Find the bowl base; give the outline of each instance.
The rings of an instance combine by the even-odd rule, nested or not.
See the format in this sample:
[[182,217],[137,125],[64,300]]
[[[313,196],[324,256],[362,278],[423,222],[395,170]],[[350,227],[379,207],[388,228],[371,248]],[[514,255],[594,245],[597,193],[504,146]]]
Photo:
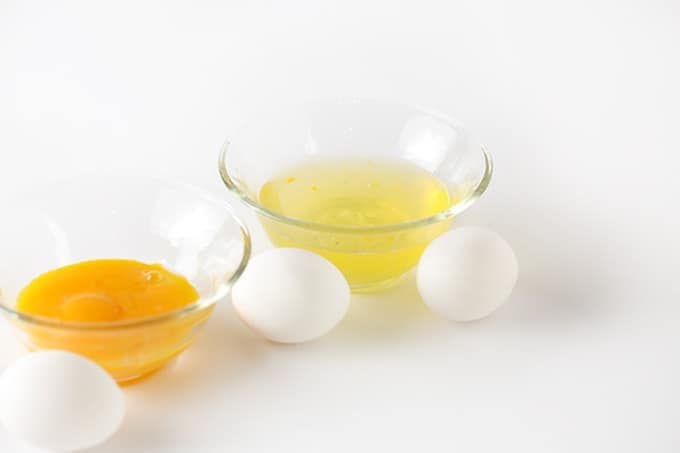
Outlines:
[[355,294],[370,294],[382,292],[392,288],[401,282],[406,274],[399,275],[390,279],[381,281],[374,283],[363,285],[350,285],[351,292]]
[[164,359],[146,367],[138,374],[125,376],[123,377],[112,376],[120,386],[128,386],[136,384],[146,380],[162,370],[177,358],[185,350],[182,350]]

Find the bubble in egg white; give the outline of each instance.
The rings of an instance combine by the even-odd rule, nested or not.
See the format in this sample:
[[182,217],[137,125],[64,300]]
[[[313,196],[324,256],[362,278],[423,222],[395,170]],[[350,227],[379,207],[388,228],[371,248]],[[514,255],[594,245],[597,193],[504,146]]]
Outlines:
[[496,233],[487,229],[476,227],[460,227],[446,233],[434,240],[427,248],[422,256],[417,269],[417,284],[420,295],[427,306],[442,317],[455,321],[473,321],[487,316],[501,306],[511,293],[516,283],[518,272],[518,263],[514,252],[508,243]]
[[350,297],[350,288],[342,273],[332,264],[320,256],[305,250],[290,248],[278,248],[263,252],[252,259],[243,275],[233,288],[232,299],[235,309],[245,324],[257,333],[272,341],[284,343],[296,343],[308,341],[324,335],[336,326],[344,317],[348,309]]
[[82,450],[101,444],[117,431],[124,417],[125,405],[121,390],[109,374],[92,361],[70,352],[53,350],[34,352],[21,358],[9,366],[0,377],[0,420],[8,433],[25,443],[42,449],[61,452]]

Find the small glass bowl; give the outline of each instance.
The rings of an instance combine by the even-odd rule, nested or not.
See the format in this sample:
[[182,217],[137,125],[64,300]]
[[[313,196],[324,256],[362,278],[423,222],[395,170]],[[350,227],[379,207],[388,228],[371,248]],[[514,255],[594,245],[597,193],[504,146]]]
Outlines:
[[[247,265],[251,248],[249,233],[226,205],[193,187],[140,176],[99,174],[76,177],[66,182],[50,184],[16,196],[2,204],[3,214],[0,231],[0,309],[30,350],[57,349],[68,350],[90,358],[101,365],[119,382],[133,381],[158,369],[189,346],[211,313],[215,303],[226,296]],[[161,264],[170,270],[186,277],[199,292],[200,298],[197,302],[172,312],[143,319],[100,323],[66,322],[20,312],[14,307],[18,294],[34,278],[50,270],[76,262],[103,258],[122,258]]]
[[[464,128],[443,115],[396,103],[368,100],[338,100],[311,103],[271,110],[251,120],[225,144],[220,154],[219,171],[225,185],[257,213],[260,221],[274,245],[307,249],[326,257],[343,272],[355,292],[370,292],[390,287],[404,274],[416,265],[425,247],[437,236],[448,229],[451,219],[465,210],[485,192],[492,175],[492,159],[483,147],[470,140]],[[427,171],[446,185],[453,202],[447,209],[425,218],[415,218],[404,223],[370,226],[348,225],[342,226],[314,223],[273,211],[259,203],[260,189],[270,178],[295,165],[307,160],[327,157],[333,159],[349,157],[371,160],[387,159],[410,162]]]

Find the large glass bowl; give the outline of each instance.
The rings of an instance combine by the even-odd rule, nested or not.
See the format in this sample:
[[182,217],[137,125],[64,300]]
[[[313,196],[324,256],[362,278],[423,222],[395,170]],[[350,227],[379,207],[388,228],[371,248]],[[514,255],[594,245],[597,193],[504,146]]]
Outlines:
[[[465,210],[484,193],[492,176],[492,160],[484,148],[471,139],[463,127],[443,115],[403,104],[368,100],[336,100],[272,109],[254,118],[228,140],[221,151],[219,170],[226,187],[237,195],[256,212],[271,241],[277,246],[296,247],[307,249],[326,257],[343,272],[355,292],[376,291],[390,286],[417,263],[425,247],[436,237],[447,229],[452,218]],[[385,159],[410,162],[425,170],[445,184],[451,197],[451,205],[433,215],[396,224],[366,226],[313,223],[270,210],[259,202],[260,189],[270,178],[295,165],[310,159],[357,157],[371,161]]]
[[[68,350],[91,358],[112,374],[118,382],[132,381],[156,370],[189,346],[210,314],[215,303],[226,296],[243,271],[249,259],[251,247],[249,234],[227,205],[192,187],[142,176],[97,174],[75,177],[68,181],[45,185],[13,196],[2,203],[2,218],[0,225],[0,309],[30,350],[49,349]],[[188,279],[199,292],[200,299],[193,304],[165,314],[136,320],[92,323],[68,322],[22,313],[15,309],[18,293],[33,279],[44,272],[76,262],[104,258],[122,258],[160,264]]]

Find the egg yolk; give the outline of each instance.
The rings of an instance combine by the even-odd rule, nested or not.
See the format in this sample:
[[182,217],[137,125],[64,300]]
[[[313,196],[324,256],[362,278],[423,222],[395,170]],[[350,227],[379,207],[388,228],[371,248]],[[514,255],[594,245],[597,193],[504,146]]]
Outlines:
[[169,271],[160,265],[120,259],[106,259],[82,262],[50,271],[36,278],[19,294],[16,308],[21,312],[71,322],[107,322],[139,319],[169,312],[190,304],[199,299],[199,294],[185,278]]
[[[78,263],[47,272],[29,283],[18,296],[17,311],[67,322],[107,323],[119,321],[139,320],[174,311],[194,303],[199,299],[199,294],[185,278],[167,270],[160,265],[120,259],[106,259]],[[103,367],[119,382],[132,382],[158,369],[189,346],[195,337],[196,328],[208,318],[213,306],[209,306],[157,321],[130,326],[105,325],[101,328],[79,328],[75,326],[53,327],[19,319],[13,320],[24,333],[22,337],[30,349],[57,349],[71,351],[89,358]]]

